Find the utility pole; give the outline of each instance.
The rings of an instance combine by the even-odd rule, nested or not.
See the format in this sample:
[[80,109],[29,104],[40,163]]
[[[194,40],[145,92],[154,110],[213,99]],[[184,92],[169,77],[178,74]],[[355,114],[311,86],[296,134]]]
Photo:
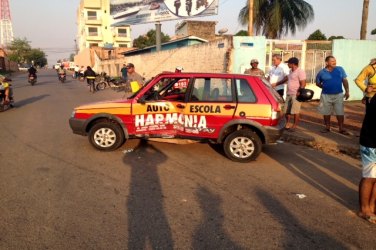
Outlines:
[[248,30],[248,34],[249,36],[253,36],[253,18],[254,20],[253,15],[254,0],[249,0],[249,19]]
[[158,20],[155,25],[156,25],[156,50],[157,52],[161,51],[161,24]]

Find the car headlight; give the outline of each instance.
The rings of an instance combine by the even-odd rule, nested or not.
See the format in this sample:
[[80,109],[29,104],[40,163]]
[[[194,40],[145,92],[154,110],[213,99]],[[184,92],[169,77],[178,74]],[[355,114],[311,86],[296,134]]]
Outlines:
[[76,113],[76,111],[73,111],[71,115],[71,118],[74,118]]

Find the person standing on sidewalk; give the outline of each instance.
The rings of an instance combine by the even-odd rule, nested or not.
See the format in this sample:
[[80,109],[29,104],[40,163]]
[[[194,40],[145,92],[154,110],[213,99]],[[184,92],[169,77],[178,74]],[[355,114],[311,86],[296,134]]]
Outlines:
[[256,59],[252,59],[250,63],[251,67],[250,69],[246,69],[244,72],[244,74],[247,74],[252,76],[265,77],[264,71],[258,68],[259,61]]
[[123,66],[121,70],[121,71],[122,78],[125,82],[127,79],[128,70],[126,64],[123,64]]
[[[376,65],[376,60],[371,61],[370,65],[364,68],[355,81],[361,90],[365,92],[366,111],[361,130],[360,139],[360,151],[362,162],[362,178],[359,184],[359,204],[360,208],[359,212],[359,216],[376,225],[376,212],[375,208],[376,198],[376,75],[375,69]],[[368,79],[368,86],[364,83]]]
[[[326,133],[331,131],[331,116],[333,109],[335,113],[337,118],[339,129],[339,133],[346,135],[350,135],[344,128],[344,98],[346,101],[349,97],[349,87],[346,73],[342,67],[336,65],[336,60],[334,56],[328,56],[325,60],[327,66],[320,71],[319,72],[316,77],[316,85],[322,89],[322,91],[318,111],[323,115],[324,119],[325,129],[320,132]],[[345,95],[343,92],[342,85],[345,90]]]
[[278,54],[272,56],[272,63],[273,65],[268,75],[269,75],[267,79],[272,85],[275,89],[280,95],[282,98],[284,95],[284,91],[285,85],[283,85],[287,82],[288,78],[287,77],[290,71],[287,65],[282,62],[282,56]]
[[[292,132],[296,129],[299,121],[299,115],[301,106],[301,102],[296,99],[299,94],[300,89],[304,89],[306,85],[306,76],[305,71],[299,68],[299,59],[295,57],[291,57],[287,62],[288,66],[291,70],[288,76],[287,91],[286,101],[285,108],[284,112],[286,116],[286,129]],[[294,118],[294,122],[292,126],[289,126],[291,116],[295,117]]]

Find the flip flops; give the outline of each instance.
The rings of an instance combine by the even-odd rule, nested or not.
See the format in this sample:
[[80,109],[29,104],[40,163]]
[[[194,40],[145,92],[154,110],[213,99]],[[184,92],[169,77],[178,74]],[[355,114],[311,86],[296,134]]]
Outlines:
[[376,224],[376,216],[362,216],[358,215],[363,219],[364,219],[370,223],[375,224]]

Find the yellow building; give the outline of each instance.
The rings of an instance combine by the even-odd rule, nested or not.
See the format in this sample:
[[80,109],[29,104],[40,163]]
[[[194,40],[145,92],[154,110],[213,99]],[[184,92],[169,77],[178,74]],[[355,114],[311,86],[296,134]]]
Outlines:
[[131,41],[130,26],[118,27],[111,27],[112,19],[110,12],[110,0],[81,0],[78,12],[77,20],[78,30],[78,35],[77,44],[80,52],[87,48],[96,47],[109,47],[113,48],[122,47],[131,47]]

